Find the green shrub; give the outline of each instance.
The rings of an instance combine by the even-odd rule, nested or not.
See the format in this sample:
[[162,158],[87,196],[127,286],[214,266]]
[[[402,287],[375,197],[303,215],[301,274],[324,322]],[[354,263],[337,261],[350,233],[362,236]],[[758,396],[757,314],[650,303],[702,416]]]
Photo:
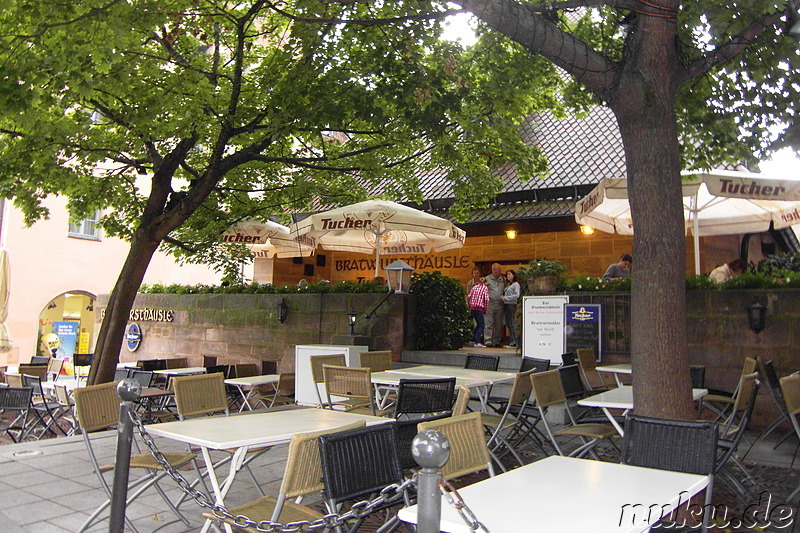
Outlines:
[[776,273],[782,271],[800,272],[800,252],[792,252],[790,253],[783,253],[771,256],[759,262],[755,267],[755,271],[768,274]]
[[414,318],[415,340],[415,349],[422,350],[455,349],[461,348],[472,335],[472,323],[466,301],[465,290],[457,280],[444,276],[438,271],[428,273],[412,273],[412,284],[408,292],[416,296],[417,311]]
[[370,282],[358,283],[347,281],[343,281],[335,284],[310,284],[304,287],[300,287],[296,285],[285,285],[276,287],[270,284],[252,283],[248,284],[232,283],[224,283],[218,286],[212,286],[200,284],[192,286],[186,285],[166,285],[158,284],[148,285],[144,284],[139,288],[139,293],[190,294],[292,294],[307,293],[311,294],[322,293],[387,293],[387,287]]

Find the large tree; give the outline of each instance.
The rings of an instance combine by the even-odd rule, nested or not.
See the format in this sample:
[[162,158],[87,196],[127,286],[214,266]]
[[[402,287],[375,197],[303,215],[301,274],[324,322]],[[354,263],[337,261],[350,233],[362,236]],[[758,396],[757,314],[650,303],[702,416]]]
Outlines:
[[[77,219],[101,207],[103,231],[130,240],[130,250],[110,298],[96,342],[91,383],[111,380],[133,302],[154,251],[165,244],[197,261],[220,259],[217,236],[230,224],[245,217],[279,215],[325,203],[353,202],[379,187],[390,197],[420,199],[416,172],[445,168],[462,210],[472,201],[485,202],[502,184],[490,174],[490,166],[511,163],[530,176],[545,168],[542,157],[519,140],[514,125],[525,113],[558,105],[555,95],[560,79],[546,61],[519,54],[466,53],[458,46],[438,41],[442,7],[431,3],[388,3],[382,6],[307,0],[232,2],[209,0],[92,0],[77,2],[8,0],[0,16],[0,195],[14,200],[30,222],[47,214],[40,201],[49,194],[65,194]],[[515,73],[514,80],[489,76],[496,68]],[[363,14],[376,22],[340,22]],[[513,90],[521,78],[532,88],[526,92]],[[537,78],[550,88],[532,91]]]
[[624,144],[633,221],[635,270],[632,283],[632,344],[633,382],[637,412],[653,416],[684,417],[691,414],[685,311],[685,244],[679,172],[685,168],[707,168],[723,162],[751,162],[791,140],[780,131],[797,127],[800,80],[797,41],[786,32],[799,19],[786,1],[751,0],[746,2],[713,1],[680,3],[676,0],[570,0],[550,2],[524,2],[512,0],[453,0],[494,30],[504,35],[532,55],[545,58],[568,73],[578,89],[588,91],[615,114]]

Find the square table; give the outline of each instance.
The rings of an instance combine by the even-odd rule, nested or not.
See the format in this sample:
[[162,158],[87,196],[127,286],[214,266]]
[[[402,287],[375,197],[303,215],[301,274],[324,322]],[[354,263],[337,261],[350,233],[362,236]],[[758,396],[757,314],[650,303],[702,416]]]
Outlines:
[[632,375],[632,365],[629,363],[621,363],[623,364],[604,365],[600,366],[596,366],[596,370],[599,372],[613,373],[617,386],[619,387],[623,386],[621,379],[621,375]]
[[[601,408],[607,417],[621,436],[624,436],[624,431],[608,409],[621,409],[626,413],[634,407],[633,402],[633,390],[632,386],[622,386],[602,393],[579,400],[577,404],[586,407],[594,407]],[[707,389],[692,389],[693,398],[696,402],[707,394]]]
[[[438,377],[422,374],[415,374],[411,372],[406,372],[401,370],[391,371],[371,372],[371,381],[375,387],[376,403],[378,408],[382,410],[387,408],[388,398],[388,394],[381,392],[381,389],[398,389],[401,379],[440,379]],[[455,385],[456,389],[462,385],[472,388],[478,388],[487,387],[491,384],[489,380],[485,380],[461,378],[456,378]]]
[[[650,526],[679,506],[708,485],[709,476],[681,473],[584,459],[552,456],[462,488],[459,492],[466,504],[478,520],[494,533],[521,531],[571,533],[636,533],[648,531]],[[442,497],[441,531],[449,533],[471,533],[471,529],[446,499]],[[417,505],[399,510],[398,516],[402,521],[417,524]]]
[[251,376],[239,378],[233,378],[224,380],[224,384],[236,387],[243,399],[243,403],[239,410],[240,412],[247,408],[247,410],[253,410],[253,406],[249,402],[257,387],[263,385],[271,385],[275,387],[281,377],[277,374],[268,374],[266,375]]
[[[209,480],[212,486],[216,502],[224,506],[224,498],[232,484],[238,471],[241,467],[249,448],[267,446],[288,443],[293,435],[298,433],[331,430],[359,420],[364,420],[368,426],[386,423],[394,423],[391,419],[324,409],[310,408],[277,411],[244,413],[237,415],[194,418],[182,421],[169,422],[147,426],[147,430],[151,435],[158,436],[200,447],[207,468]],[[231,460],[229,474],[221,484],[212,466],[213,462],[210,455],[210,450],[224,450],[236,448]],[[205,532],[211,526],[208,519],[201,531]]]
[[191,375],[204,374],[208,370],[204,367],[186,367],[184,368],[164,369],[158,370],[154,370],[153,373],[162,375],[171,376],[178,376]]

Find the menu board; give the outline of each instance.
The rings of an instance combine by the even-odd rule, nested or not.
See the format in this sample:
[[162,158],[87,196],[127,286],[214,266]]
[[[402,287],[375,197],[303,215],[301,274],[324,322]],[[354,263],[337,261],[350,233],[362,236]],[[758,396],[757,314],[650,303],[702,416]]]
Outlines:
[[523,340],[523,357],[532,357],[551,360],[555,364],[561,364],[561,355],[564,351],[564,307],[569,301],[569,296],[529,296],[523,298],[523,322],[522,326]]
[[601,304],[565,304],[564,309],[564,344],[566,352],[573,352],[579,348],[593,348],[599,360],[602,354],[601,335],[602,313]]

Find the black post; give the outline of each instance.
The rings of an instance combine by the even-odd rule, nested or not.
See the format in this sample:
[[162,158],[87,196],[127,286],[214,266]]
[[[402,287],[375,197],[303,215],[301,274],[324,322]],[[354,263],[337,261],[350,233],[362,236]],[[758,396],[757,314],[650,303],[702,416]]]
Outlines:
[[439,483],[441,476],[439,470],[447,461],[450,455],[450,444],[446,436],[435,430],[430,429],[419,432],[412,442],[412,447],[414,459],[422,468],[417,476],[417,501],[418,505],[417,520],[417,533],[439,533],[441,518],[441,494],[439,488]]
[[130,418],[130,414],[134,407],[133,402],[139,398],[141,393],[141,386],[136,380],[126,379],[120,382],[117,387],[117,393],[122,400],[119,409],[118,433],[116,455],[112,493],[109,526],[109,533],[123,533],[124,527],[129,475],[129,471],[133,433],[133,422]]

